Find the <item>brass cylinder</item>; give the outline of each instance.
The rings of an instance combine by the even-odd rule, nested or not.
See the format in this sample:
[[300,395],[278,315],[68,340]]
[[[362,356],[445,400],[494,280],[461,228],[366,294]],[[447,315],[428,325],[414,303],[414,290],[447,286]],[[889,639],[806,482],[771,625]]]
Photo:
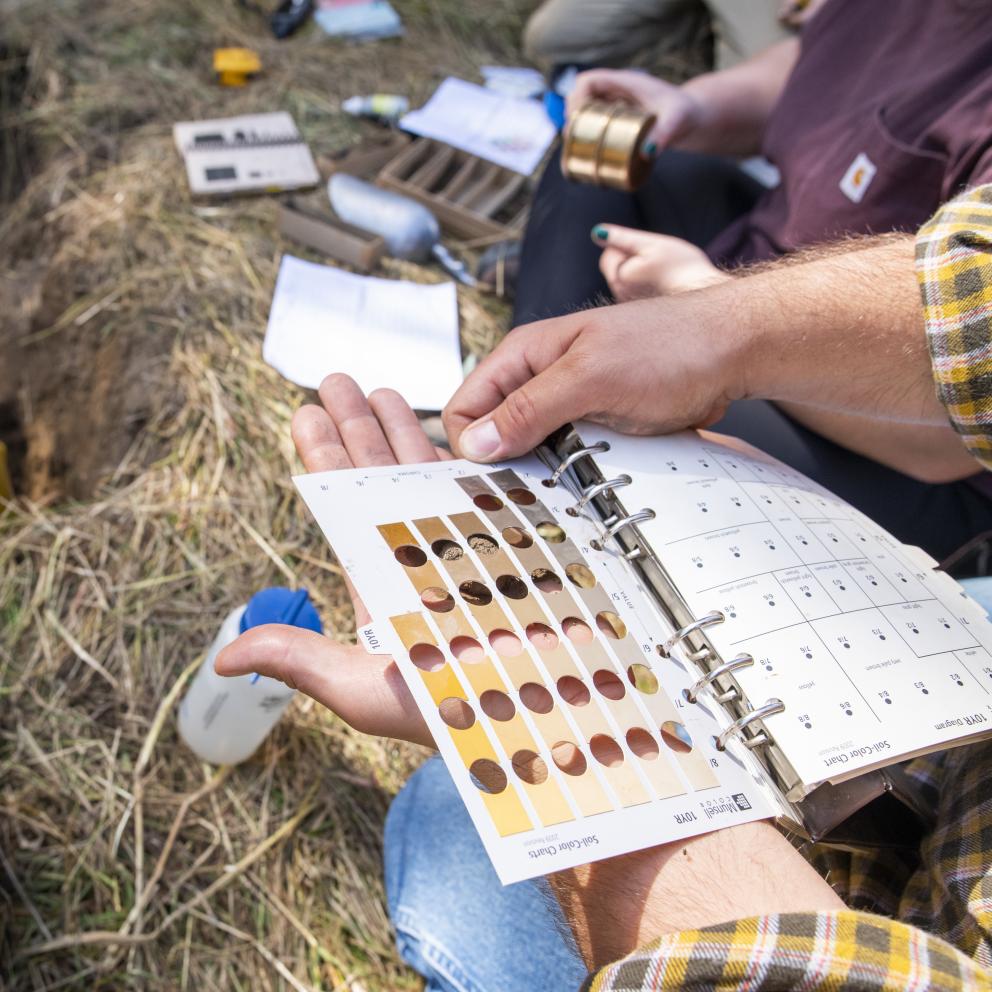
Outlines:
[[652,162],[641,153],[642,146],[657,118],[622,103],[593,102],[582,107],[568,122],[563,140],[562,163],[564,174],[570,180],[629,191],[638,188],[650,175]]

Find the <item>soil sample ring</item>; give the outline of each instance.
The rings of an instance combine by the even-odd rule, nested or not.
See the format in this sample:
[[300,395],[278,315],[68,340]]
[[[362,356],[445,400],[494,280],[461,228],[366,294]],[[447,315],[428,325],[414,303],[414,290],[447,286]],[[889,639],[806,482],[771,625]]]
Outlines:
[[650,175],[653,162],[640,151],[657,118],[624,104],[594,102],[582,107],[568,123],[563,142],[562,167],[567,179],[630,192],[642,185]]

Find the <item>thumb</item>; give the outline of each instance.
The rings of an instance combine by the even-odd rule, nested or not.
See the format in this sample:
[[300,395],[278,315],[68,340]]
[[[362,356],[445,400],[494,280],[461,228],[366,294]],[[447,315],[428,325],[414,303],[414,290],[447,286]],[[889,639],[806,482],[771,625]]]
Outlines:
[[522,455],[530,451],[554,431],[570,421],[581,419],[590,409],[591,388],[584,371],[589,367],[573,352],[568,352],[550,366],[509,393],[494,411],[466,427],[459,438],[458,445],[461,454],[471,460],[484,463]]
[[320,634],[292,626],[272,624],[249,629],[218,654],[214,667],[218,675],[231,676],[258,673],[278,680],[304,693],[331,710],[352,727],[364,733],[432,745],[432,737],[394,661],[389,656],[372,656],[358,645],[342,645]]
[[597,224],[592,230],[591,235],[594,242],[602,247],[609,247],[617,250],[629,256],[636,254],[649,247],[656,242],[659,236],[655,233],[613,224]]

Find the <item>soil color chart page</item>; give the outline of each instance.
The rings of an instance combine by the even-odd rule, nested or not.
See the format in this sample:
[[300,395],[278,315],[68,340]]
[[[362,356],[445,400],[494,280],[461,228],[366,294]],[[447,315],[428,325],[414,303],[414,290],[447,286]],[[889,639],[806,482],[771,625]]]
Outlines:
[[581,425],[583,443],[607,442],[610,449],[596,455],[596,465],[609,478],[625,472],[631,480],[619,493],[627,512],[652,507],[655,518],[639,524],[640,532],[697,617],[718,610],[724,621],[707,628],[707,635],[724,660],[746,651],[755,663],[734,673],[753,708],[772,698],[783,701],[783,712],[765,718],[764,725],[807,786],[839,779],[899,757],[960,741],[992,730],[992,628],[982,610],[920,550],[903,545],[866,516],[799,473],[744,444],[714,435],[688,433],[653,439],[625,437],[592,425]]
[[691,667],[660,656],[655,648],[673,634],[620,553],[593,549],[604,526],[586,514],[568,515],[576,499],[564,486],[544,487],[549,471],[534,458],[501,466],[482,466],[463,461],[319,473],[296,478],[297,486],[375,621],[359,635],[368,650],[394,656],[432,733],[503,884],[775,814],[779,810],[749,752],[717,751],[713,740],[731,721],[720,708],[689,705],[682,694],[699,676]]

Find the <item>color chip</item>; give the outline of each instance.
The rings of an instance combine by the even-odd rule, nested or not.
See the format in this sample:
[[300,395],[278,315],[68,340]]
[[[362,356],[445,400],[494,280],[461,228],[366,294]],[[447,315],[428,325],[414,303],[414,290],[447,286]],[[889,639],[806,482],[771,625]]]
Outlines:
[[[505,836],[531,829],[533,824],[525,809],[514,784],[508,783],[506,788],[494,794],[480,790],[480,795],[500,835]],[[451,739],[466,768],[471,768],[476,761],[485,760],[499,765],[499,760],[481,722],[477,721],[465,729],[449,728]],[[408,614],[389,619],[408,652],[420,644],[438,645],[424,617],[419,614]],[[465,699],[466,695],[448,663],[436,673],[417,668],[435,701],[438,705],[445,699],[453,697]]]
[[[403,522],[381,525],[378,530],[419,595],[426,613],[394,618],[394,625],[408,649],[420,649],[421,658],[412,657],[466,768],[475,768],[473,779],[501,837],[532,827],[530,809],[544,827],[686,793],[678,768],[696,791],[714,787],[718,782],[704,754],[693,746],[673,704],[659,686],[657,674],[588,562],[536,494],[512,470],[454,479],[474,504],[472,510],[413,520],[413,530]],[[434,643],[431,624],[446,638],[446,654]],[[508,766],[499,758],[494,743],[509,760]],[[444,663],[427,653],[432,645]]]

